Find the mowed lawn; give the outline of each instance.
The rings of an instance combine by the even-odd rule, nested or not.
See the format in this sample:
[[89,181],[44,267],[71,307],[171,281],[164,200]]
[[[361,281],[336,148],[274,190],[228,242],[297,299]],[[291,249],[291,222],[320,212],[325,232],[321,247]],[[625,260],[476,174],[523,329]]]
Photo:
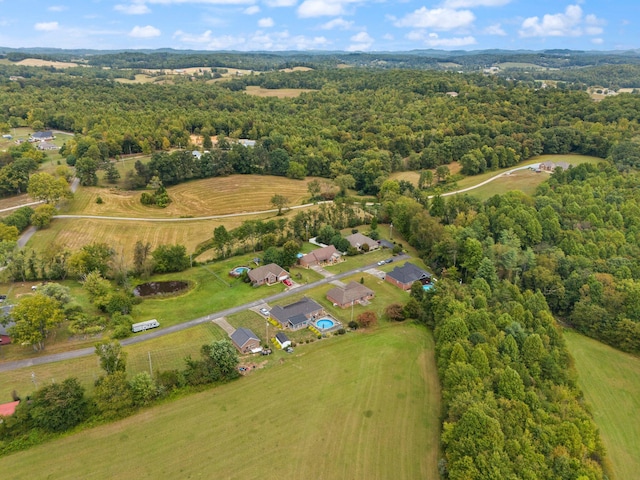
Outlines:
[[616,477],[621,480],[637,478],[640,470],[640,421],[638,417],[640,410],[640,358],[620,351],[572,331],[565,331],[565,338],[579,374],[578,382],[592,411],[600,432]]
[[[271,198],[277,193],[287,198],[290,206],[302,204],[309,198],[307,184],[314,179],[296,180],[274,176],[244,175],[233,175],[228,177],[220,177],[191,181],[167,188],[172,203],[166,208],[158,208],[145,206],[140,203],[141,191],[127,191],[111,188],[83,187],[76,194],[74,199],[69,202],[62,213],[69,214],[108,216],[122,216],[140,218],[175,218],[187,216],[193,217],[241,213],[268,210],[274,208],[271,204]],[[102,198],[103,204],[95,203],[98,197]]]
[[318,342],[297,348],[295,353],[230,384],[166,403],[119,422],[94,428],[0,459],[0,467],[5,479],[40,478],[70,479],[136,478],[312,479],[438,479],[437,465],[439,442],[439,385],[436,373],[432,338],[426,329],[412,324],[396,324],[371,332],[350,333],[328,342]]

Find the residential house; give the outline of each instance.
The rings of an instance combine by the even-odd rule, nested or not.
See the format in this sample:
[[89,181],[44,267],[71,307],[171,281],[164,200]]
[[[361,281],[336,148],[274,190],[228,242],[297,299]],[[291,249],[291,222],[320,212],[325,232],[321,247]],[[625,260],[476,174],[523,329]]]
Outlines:
[[375,293],[374,291],[364,285],[354,281],[352,281],[345,286],[335,287],[327,292],[327,299],[333,303],[333,304],[342,308],[346,308],[355,304],[365,304],[374,297]]
[[262,351],[261,342],[259,338],[249,329],[240,327],[233,332],[230,337],[234,345],[241,354],[256,353]]
[[270,285],[287,279],[290,275],[283,268],[274,263],[272,263],[250,270],[248,273],[249,278],[255,287],[264,284]]
[[202,154],[201,152],[197,150],[194,150],[191,152],[193,157],[199,160],[202,156]]
[[[11,338],[9,334],[8,329],[15,325],[15,322],[9,321],[6,325],[0,324],[0,345],[5,345],[11,343]],[[10,310],[11,307],[2,307],[2,313],[7,314]]]
[[369,247],[369,251],[374,250],[379,248],[378,242],[360,233],[356,233],[345,237],[347,241],[349,241],[350,245],[360,251],[365,244]]
[[411,263],[407,261],[404,265],[395,267],[391,272],[387,273],[385,279],[390,283],[404,290],[410,290],[412,284],[416,281],[420,281],[423,285],[431,283],[432,278],[431,274]]
[[279,332],[275,334],[275,339],[277,343],[280,347],[282,349],[284,349],[288,347],[292,344],[291,340],[288,338],[284,332]]
[[55,138],[52,132],[53,131],[43,131],[39,132],[36,132],[30,135],[30,142],[34,142],[49,141],[54,139]]
[[564,172],[570,168],[570,164],[566,162],[557,162],[557,163],[550,161],[547,161],[540,163],[539,169],[542,171],[550,172],[554,172],[557,167],[561,167]]
[[38,150],[58,150],[59,148],[58,146],[50,142],[46,141],[40,141],[42,142],[38,142],[37,147]]
[[319,265],[333,264],[338,262],[341,258],[340,254],[332,244],[315,250],[301,257],[299,260],[300,265],[308,268],[309,267]]
[[256,143],[256,141],[255,140],[243,139],[239,139],[238,142],[241,145],[248,148],[255,147]]
[[305,296],[303,299],[291,304],[283,306],[276,306],[271,309],[270,316],[281,324],[282,328],[288,328],[292,330],[298,330],[309,326],[315,319],[324,314],[324,309],[320,304]]

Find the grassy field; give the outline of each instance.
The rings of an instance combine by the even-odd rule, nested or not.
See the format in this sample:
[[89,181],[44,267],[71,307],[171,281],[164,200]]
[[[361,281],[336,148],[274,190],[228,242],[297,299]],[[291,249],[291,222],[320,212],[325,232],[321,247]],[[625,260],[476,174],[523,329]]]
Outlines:
[[[408,181],[413,183],[417,188],[420,176],[420,172],[414,171],[403,171],[401,172],[395,172],[390,175],[390,179],[399,181],[404,180]],[[449,169],[451,175],[454,175],[460,172],[462,168],[461,164],[458,162],[453,162],[447,166]],[[435,173],[435,168],[430,170]]]
[[258,479],[300,478],[334,479],[339,478],[398,479],[437,478],[439,431],[439,385],[435,370],[432,336],[423,328],[408,324],[398,324],[370,332],[347,334],[329,342],[318,342],[298,348],[293,355],[283,356],[233,383],[166,403],[119,422],[94,428],[0,459],[3,476],[8,479],[31,478],[197,478]]
[[[141,192],[137,192],[91,187],[84,187],[76,193],[75,197],[65,208],[63,213],[72,214],[150,218],[174,218],[187,215],[193,217],[259,211],[273,209],[270,201],[275,192],[287,197],[291,206],[304,203],[309,197],[307,184],[314,179],[310,177],[305,180],[294,180],[283,177],[250,175],[234,175],[227,177],[219,177],[192,181],[167,188],[172,203],[166,208],[162,209],[145,206],[140,203]],[[99,195],[103,200],[103,204],[97,204],[96,200]]]
[[[465,193],[484,199],[496,194],[501,194],[515,189],[519,190],[526,189],[533,192],[538,185],[549,178],[548,174],[531,172],[531,175],[524,173],[530,170],[521,170],[495,180],[487,184]],[[578,165],[582,163],[598,163],[604,161],[601,158],[584,155],[542,155],[519,163],[516,167],[522,167],[536,163],[551,161],[552,162],[566,162],[572,165]],[[482,182],[490,178],[513,169],[513,167],[509,168],[504,168],[464,178],[458,182],[458,189],[467,188]]]
[[245,92],[247,94],[262,97],[292,98],[300,96],[301,93],[315,91],[311,89],[268,89],[258,86],[247,86]]
[[615,474],[618,480],[636,478],[640,469],[640,422],[637,415],[640,410],[640,358],[627,354],[572,331],[565,331],[565,338],[579,374],[578,382],[590,406],[599,429]]

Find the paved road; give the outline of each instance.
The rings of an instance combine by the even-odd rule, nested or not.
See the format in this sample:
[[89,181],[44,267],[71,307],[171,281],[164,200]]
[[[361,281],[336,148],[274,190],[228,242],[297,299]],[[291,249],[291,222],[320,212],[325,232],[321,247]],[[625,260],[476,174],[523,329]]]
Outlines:
[[[267,303],[276,302],[294,294],[300,293],[331,282],[347,277],[356,273],[361,273],[378,265],[374,263],[326,278],[283,292],[217,312],[182,323],[157,330],[150,331],[144,334],[128,338],[121,341],[123,346],[136,344],[160,337],[224,317]],[[50,363],[93,355],[96,350],[92,347],[56,354],[46,355],[31,359],[0,363],[0,372],[13,370],[21,368]],[[404,254],[395,256],[394,261],[409,259],[409,255]]]

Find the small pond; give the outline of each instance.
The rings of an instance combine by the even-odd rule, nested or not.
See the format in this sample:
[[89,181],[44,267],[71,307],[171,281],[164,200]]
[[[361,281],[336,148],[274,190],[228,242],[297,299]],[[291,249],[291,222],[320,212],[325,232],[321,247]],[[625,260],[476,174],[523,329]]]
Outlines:
[[176,293],[186,289],[189,287],[189,283],[185,281],[166,281],[162,282],[150,282],[142,284],[134,288],[133,292],[135,296],[144,297],[157,295],[170,294]]

